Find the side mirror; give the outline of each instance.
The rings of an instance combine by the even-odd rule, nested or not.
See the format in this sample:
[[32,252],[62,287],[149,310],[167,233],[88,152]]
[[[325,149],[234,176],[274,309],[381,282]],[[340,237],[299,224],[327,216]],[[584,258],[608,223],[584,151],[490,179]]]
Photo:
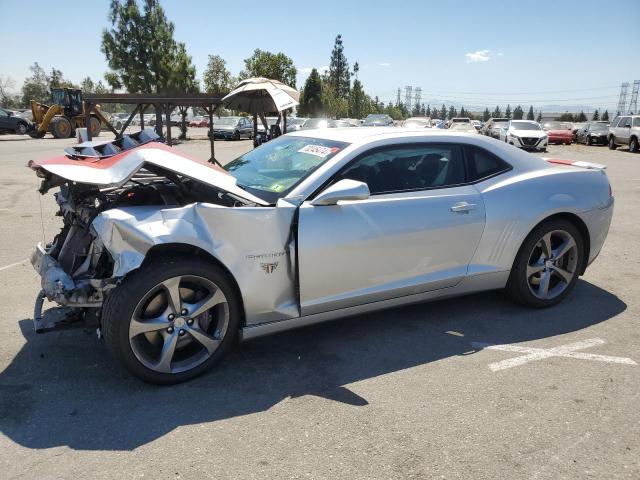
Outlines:
[[370,192],[366,183],[354,180],[347,179],[343,179],[325,189],[315,199],[311,201],[311,205],[318,206],[334,205],[343,200],[364,200],[369,198]]

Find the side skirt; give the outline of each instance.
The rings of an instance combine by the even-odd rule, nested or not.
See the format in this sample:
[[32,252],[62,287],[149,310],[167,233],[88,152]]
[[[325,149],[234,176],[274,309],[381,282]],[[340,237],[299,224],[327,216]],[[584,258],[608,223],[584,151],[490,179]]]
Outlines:
[[505,271],[480,274],[468,277],[455,286],[376,302],[294,318],[247,326],[240,330],[240,342],[288,330],[307,326],[340,318],[407,305],[463,295],[477,292],[505,288],[510,272]]

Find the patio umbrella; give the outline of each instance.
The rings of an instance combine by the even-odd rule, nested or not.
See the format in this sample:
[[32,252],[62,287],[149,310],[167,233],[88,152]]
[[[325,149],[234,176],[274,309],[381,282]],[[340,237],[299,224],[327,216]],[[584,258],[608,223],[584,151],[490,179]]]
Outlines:
[[240,82],[231,92],[222,99],[225,108],[235,110],[258,114],[269,112],[280,112],[298,105],[300,95],[298,91],[278,81],[264,78],[250,78]]

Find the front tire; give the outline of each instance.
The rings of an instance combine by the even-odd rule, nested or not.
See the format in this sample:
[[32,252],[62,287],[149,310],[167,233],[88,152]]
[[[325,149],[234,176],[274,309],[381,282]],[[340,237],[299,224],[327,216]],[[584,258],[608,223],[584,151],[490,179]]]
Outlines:
[[614,150],[618,147],[617,146],[615,143],[614,137],[613,135],[609,137],[608,143],[608,147],[610,150]]
[[534,229],[524,241],[516,257],[507,286],[507,292],[517,302],[529,307],[538,308],[544,308],[552,306],[560,302],[572,291],[583,268],[584,254],[584,244],[581,234],[574,224],[564,219],[557,219],[545,222]]
[[632,137],[629,144],[629,151],[633,153],[637,153],[640,149],[639,143],[637,138],[636,137]]
[[586,143],[588,146],[592,146],[593,145],[593,141],[591,137],[589,136],[587,136],[586,139]]
[[26,134],[28,130],[28,126],[24,123],[21,122],[17,124],[15,131],[16,134],[22,135]]
[[151,262],[132,273],[108,295],[103,305],[102,328],[106,344],[111,354],[133,374],[146,382],[157,384],[174,384],[189,380],[212,368],[227,352],[235,342],[240,325],[240,302],[232,283],[225,272],[215,265],[201,260],[178,258]]

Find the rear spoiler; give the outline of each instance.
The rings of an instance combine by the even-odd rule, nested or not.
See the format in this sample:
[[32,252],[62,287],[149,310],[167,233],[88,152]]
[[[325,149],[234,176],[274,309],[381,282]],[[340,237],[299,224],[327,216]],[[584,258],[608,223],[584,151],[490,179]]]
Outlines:
[[563,165],[567,165],[582,168],[598,170],[604,170],[607,168],[606,165],[596,163],[581,161],[566,160],[562,159],[546,158],[542,158],[549,163]]

